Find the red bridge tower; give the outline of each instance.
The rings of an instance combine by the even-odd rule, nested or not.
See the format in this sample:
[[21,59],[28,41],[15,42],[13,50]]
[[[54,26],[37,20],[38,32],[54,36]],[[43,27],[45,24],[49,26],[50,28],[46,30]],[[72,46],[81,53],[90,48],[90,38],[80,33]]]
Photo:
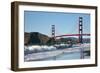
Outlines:
[[79,17],[79,43],[83,43],[83,35],[82,37],[83,31],[83,18],[81,17]]
[[54,37],[55,39],[55,25],[52,25],[52,35],[51,33],[53,39]]

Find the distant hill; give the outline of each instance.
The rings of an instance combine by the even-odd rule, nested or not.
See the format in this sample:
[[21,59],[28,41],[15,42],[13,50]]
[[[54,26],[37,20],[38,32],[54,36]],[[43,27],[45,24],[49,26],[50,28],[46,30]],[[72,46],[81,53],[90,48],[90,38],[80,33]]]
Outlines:
[[[71,41],[72,44],[77,44],[79,40],[78,38],[72,37],[68,37],[66,38],[60,38],[60,41],[68,43],[68,41]],[[90,43],[90,38],[83,38],[83,43]]]

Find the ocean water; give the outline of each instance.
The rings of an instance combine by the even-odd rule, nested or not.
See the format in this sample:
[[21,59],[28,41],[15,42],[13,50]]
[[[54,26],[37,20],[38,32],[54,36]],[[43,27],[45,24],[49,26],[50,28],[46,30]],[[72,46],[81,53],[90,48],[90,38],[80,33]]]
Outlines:
[[[74,52],[70,53],[64,53],[57,56],[45,59],[43,60],[67,60],[80,59],[81,57],[81,53],[79,52]],[[86,59],[90,58],[90,56],[86,56],[86,53],[84,53],[84,59]]]
[[[28,62],[29,61],[43,61],[58,60],[70,60],[77,59],[81,59],[81,57],[83,53],[83,58],[82,59],[89,59],[90,57],[88,52],[86,53],[85,51],[84,54],[82,49],[79,48],[81,48],[89,50],[90,46],[91,45],[86,44],[84,45],[81,46],[83,47],[75,45],[71,47],[71,48],[67,48],[63,50],[64,49],[58,49],[58,51],[55,47],[51,46],[41,46],[43,47],[39,46],[32,46],[26,47],[24,54],[24,61]],[[70,50],[68,53],[68,49]],[[76,51],[77,50],[79,51]],[[39,52],[36,52],[37,51]]]

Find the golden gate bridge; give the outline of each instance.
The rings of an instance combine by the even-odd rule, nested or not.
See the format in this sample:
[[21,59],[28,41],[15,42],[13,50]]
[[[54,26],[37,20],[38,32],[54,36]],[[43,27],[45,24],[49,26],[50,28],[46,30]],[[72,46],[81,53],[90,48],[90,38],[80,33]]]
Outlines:
[[54,39],[58,37],[71,36],[78,36],[79,42],[79,43],[83,43],[83,36],[90,36],[90,34],[88,33],[83,33],[83,17],[79,17],[79,22],[78,26],[79,26],[78,30],[78,34],[69,34],[59,35],[55,35],[55,25],[52,25],[52,36],[51,34],[52,38],[54,38]]

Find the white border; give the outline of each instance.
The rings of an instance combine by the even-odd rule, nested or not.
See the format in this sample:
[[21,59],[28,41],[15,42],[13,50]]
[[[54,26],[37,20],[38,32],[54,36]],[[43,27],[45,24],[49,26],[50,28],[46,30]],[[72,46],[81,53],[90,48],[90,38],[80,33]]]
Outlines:
[[[95,41],[94,43],[95,39],[95,10],[91,9],[85,9],[71,8],[62,8],[58,7],[60,8],[56,7],[48,7],[44,6],[46,7],[42,6],[30,6],[20,5],[19,8],[19,16],[18,14],[19,18],[19,68],[27,68],[42,67],[55,66],[70,65],[75,65],[90,64],[95,64]],[[55,61],[44,61],[40,62],[42,61],[32,62],[24,62],[24,10],[33,11],[42,11],[57,12],[66,12],[73,13],[71,12],[78,13],[89,13],[91,16],[91,20],[90,18],[91,22],[91,46],[92,44],[91,51],[91,57],[90,59],[78,60],[71,60],[63,61],[65,60]]]

